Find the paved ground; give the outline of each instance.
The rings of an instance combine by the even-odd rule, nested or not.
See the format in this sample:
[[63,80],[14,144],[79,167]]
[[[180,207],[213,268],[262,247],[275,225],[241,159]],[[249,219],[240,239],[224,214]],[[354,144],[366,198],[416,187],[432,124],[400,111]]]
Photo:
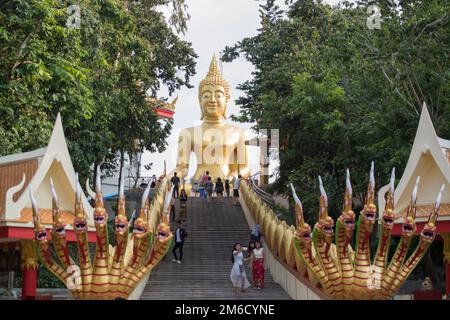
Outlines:
[[[268,270],[266,274],[266,287],[262,290],[256,290],[250,287],[245,293],[235,294],[229,275],[232,267],[231,256],[232,247],[236,241],[247,247],[250,237],[250,231],[241,208],[233,207],[231,198],[225,200],[224,204],[208,203],[204,199],[194,198],[188,198],[188,217],[184,224],[185,228],[189,235],[184,246],[184,256],[182,264],[172,263],[172,252],[159,264],[152,273],[141,299],[198,299],[202,300],[209,299],[290,299],[283,289],[274,282]],[[250,267],[246,267],[250,283],[252,278]]]

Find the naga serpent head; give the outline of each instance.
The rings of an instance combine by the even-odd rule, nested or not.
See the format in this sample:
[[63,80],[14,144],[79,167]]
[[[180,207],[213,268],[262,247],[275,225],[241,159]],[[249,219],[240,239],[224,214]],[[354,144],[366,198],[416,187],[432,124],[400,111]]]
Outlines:
[[139,217],[135,220],[133,230],[133,237],[137,238],[138,239],[143,239],[148,235],[151,230],[150,231],[150,226],[148,224],[148,218],[149,200],[150,184],[148,184],[148,185],[144,192],[141,203],[141,207]]
[[116,216],[115,221],[115,229],[116,239],[122,237],[127,234],[128,230],[128,220],[126,216],[127,215],[120,215],[120,214]]
[[343,209],[341,214],[338,218],[339,223],[345,228],[345,232],[347,237],[352,237],[355,226],[355,214],[352,208],[352,189],[350,179],[350,174],[347,168],[346,185],[346,189],[345,191]]
[[157,229],[156,240],[161,243],[164,243],[170,240],[172,236],[172,235],[168,221],[168,220],[165,214],[163,214],[163,218],[160,224],[158,224]]
[[[142,239],[146,237],[147,236],[149,231],[149,227],[147,221],[142,217],[138,217],[134,223],[133,232],[133,236],[138,239]],[[141,209],[144,210],[146,209]]]
[[320,198],[319,219],[315,226],[315,227],[325,238],[327,242],[331,242],[333,240],[334,232],[334,221],[328,214],[328,201],[326,193],[324,189],[321,177],[319,175],[319,186],[321,194]]
[[312,231],[310,225],[305,222],[303,212],[302,204],[296,193],[292,183],[290,185],[293,195],[295,203],[295,209],[297,229],[296,228],[295,236],[298,240],[304,243],[308,244],[312,242],[312,234],[311,236]]
[[52,178],[50,178],[51,191],[52,195],[52,214],[53,220],[52,231],[52,235],[57,237],[60,239],[65,239],[66,237],[65,227],[66,225],[63,220],[61,214],[59,210],[59,203]]
[[407,212],[405,219],[403,223],[401,233],[402,231],[402,237],[406,239],[410,238],[415,234],[416,230],[416,224],[415,220],[416,214],[416,206],[417,194],[418,186],[420,179],[420,177],[418,177],[414,188],[411,201],[409,206]]
[[381,223],[383,228],[388,230],[392,230],[396,216],[394,210],[394,193],[395,189],[394,185],[395,181],[395,168],[393,168],[390,181],[390,185],[389,190],[387,196],[385,208],[382,215],[381,219]]
[[100,166],[97,167],[96,183],[95,190],[96,194],[94,214],[93,215],[95,226],[98,232],[100,231],[100,232],[104,231],[108,221],[108,215],[104,206],[102,193],[101,188],[101,175]]
[[81,195],[80,186],[78,180],[78,172],[76,175],[76,192],[75,211],[75,215],[73,224],[76,235],[80,235],[87,232],[87,221],[86,216],[81,199]]
[[445,185],[442,185],[442,186],[436,200],[435,206],[431,214],[430,215],[428,220],[421,232],[420,237],[420,242],[427,245],[431,243],[434,239],[436,235],[436,225],[441,202],[442,194],[445,188]]
[[[163,207],[162,214],[161,222],[158,224],[156,238],[158,242],[163,243],[164,243],[168,241],[172,238],[172,232],[171,234],[169,223],[170,219],[169,219],[171,211],[171,207],[173,206],[173,201],[172,197],[173,193],[173,189],[174,187],[172,185],[171,189],[168,190]],[[167,186],[170,187],[170,185]]]
[[35,228],[35,238],[39,245],[43,245],[47,244],[47,232],[45,228],[41,223],[40,219],[39,210],[31,188],[30,186],[29,189],[29,194],[31,199],[33,216],[33,220]]
[[362,219],[362,226],[370,228],[374,225],[376,216],[376,211],[377,211],[375,203],[375,190],[374,167],[374,163],[372,162],[371,166],[370,177],[370,181],[368,187],[367,195],[365,204],[361,212],[360,216]]
[[119,195],[118,201],[118,205],[117,214],[115,220],[115,231],[116,239],[120,240],[124,238],[124,237],[128,235],[128,219],[126,215],[125,203],[124,184],[124,170],[122,170],[122,175],[121,175]]

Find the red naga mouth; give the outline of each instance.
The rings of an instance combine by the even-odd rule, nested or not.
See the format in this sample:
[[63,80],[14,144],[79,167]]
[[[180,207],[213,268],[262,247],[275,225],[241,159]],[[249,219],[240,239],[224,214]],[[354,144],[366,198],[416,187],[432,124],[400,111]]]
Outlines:
[[308,232],[305,232],[301,234],[301,238],[305,240],[310,240],[311,238],[311,232],[307,231]]
[[61,226],[62,227],[58,227],[53,231],[59,236],[64,236],[66,234],[65,229],[65,227]]
[[322,231],[327,235],[332,235],[333,233],[333,225],[329,224],[327,225],[326,225],[322,227]]
[[143,227],[139,226],[135,226],[133,232],[136,234],[141,234],[145,233],[146,229]]
[[435,232],[429,229],[423,229],[421,233],[421,237],[425,239],[424,240],[432,241],[434,237],[435,233]]
[[157,238],[162,239],[160,238],[165,238],[169,235],[164,231],[159,231],[157,235]]
[[105,216],[94,216],[94,220],[95,224],[100,225],[104,224],[105,220]]
[[369,212],[365,213],[364,214],[365,220],[369,222],[374,222],[375,220],[375,213]]
[[84,222],[76,222],[75,225],[75,230],[78,231],[85,231],[86,229],[86,223]]
[[412,233],[414,230],[414,229],[413,225],[409,224],[404,224],[402,227],[402,229],[403,233],[408,234]]
[[116,231],[121,232],[126,230],[126,224],[124,223],[118,223],[115,225]]
[[41,241],[46,240],[47,236],[46,231],[39,231],[36,235],[36,240]]
[[345,219],[344,222],[344,224],[347,228],[352,229],[353,229],[355,225],[355,221],[352,219]]
[[388,226],[392,226],[394,222],[393,218],[389,217],[383,217],[382,219],[384,224]]

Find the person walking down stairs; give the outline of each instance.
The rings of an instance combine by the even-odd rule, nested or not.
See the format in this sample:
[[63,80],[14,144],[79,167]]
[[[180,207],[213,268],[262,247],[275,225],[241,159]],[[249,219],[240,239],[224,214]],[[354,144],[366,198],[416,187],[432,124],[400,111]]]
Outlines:
[[[175,239],[174,246],[172,250],[172,252],[174,257],[175,258],[171,261],[180,264],[182,263],[183,255],[183,247],[185,239],[188,235],[186,231],[182,226],[182,221],[178,219],[177,223],[177,227],[175,231]],[[177,248],[179,251],[179,259],[176,252]]]
[[233,246],[233,250],[231,258],[233,264],[230,275],[231,280],[235,289],[236,294],[240,292],[245,292],[247,288],[251,286],[248,280],[245,269],[244,263],[250,260],[252,258],[244,258],[242,251],[241,243],[237,243]]
[[188,198],[185,189],[182,189],[181,192],[179,199],[180,205],[180,219],[182,219],[182,220],[187,218],[187,202]]
[[233,190],[233,205],[238,206],[239,206],[239,191],[240,185],[242,178],[243,177],[239,174],[237,179],[235,180]]

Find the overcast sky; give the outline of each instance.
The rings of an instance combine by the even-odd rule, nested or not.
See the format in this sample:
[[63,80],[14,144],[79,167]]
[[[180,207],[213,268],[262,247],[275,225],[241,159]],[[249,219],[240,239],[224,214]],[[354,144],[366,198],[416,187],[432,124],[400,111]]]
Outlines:
[[[200,117],[200,109],[198,101],[198,84],[206,75],[213,53],[222,51],[225,46],[234,44],[243,38],[256,35],[260,25],[259,16],[259,4],[265,1],[247,0],[187,0],[191,18],[188,24],[188,30],[182,38],[191,43],[198,56],[197,61],[197,73],[191,80],[191,84],[195,86],[192,90],[184,88],[173,95],[179,95],[174,121],[174,125],[167,149],[164,153],[151,154],[147,152],[143,155],[142,164],[154,163],[153,167],[150,172],[143,169],[142,175],[155,174],[160,175],[163,170],[163,161],[167,160],[167,170],[170,171],[176,167],[176,159],[177,137],[181,129],[201,124]],[[230,63],[223,63],[224,78],[231,84],[231,99],[227,110],[228,116],[239,113],[239,108],[235,105],[234,100],[241,96],[242,92],[236,89],[237,85],[251,78],[252,66],[242,57]],[[252,172],[259,171],[258,158],[255,147],[251,147],[250,154],[250,160],[252,164]],[[246,128],[250,128],[252,124],[239,123],[234,125]],[[195,164],[189,170],[189,176],[195,172]],[[284,0],[277,0],[279,5],[284,8]],[[339,0],[328,0],[327,3],[336,4]],[[167,93],[163,91],[158,95],[166,97]]]

